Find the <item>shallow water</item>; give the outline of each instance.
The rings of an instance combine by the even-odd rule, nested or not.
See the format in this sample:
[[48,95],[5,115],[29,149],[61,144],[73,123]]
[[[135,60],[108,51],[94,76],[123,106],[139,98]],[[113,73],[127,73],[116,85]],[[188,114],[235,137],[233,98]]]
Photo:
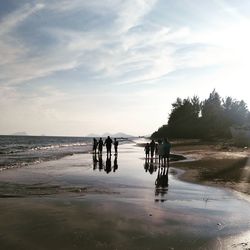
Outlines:
[[80,137],[67,137],[45,136],[8,136],[0,135],[0,171],[11,168],[23,167],[23,166],[34,163],[39,163],[43,161],[47,161],[61,158],[65,156],[89,151],[91,147],[92,138]]
[[[0,173],[0,182],[6,182],[18,184],[48,186],[56,185],[60,188],[56,196],[52,196],[53,202],[67,205],[78,215],[78,209],[86,209],[86,204],[90,204],[91,208],[86,212],[95,211],[93,216],[97,218],[92,224],[108,223],[109,236],[114,235],[119,231],[119,237],[124,237],[113,246],[109,241],[108,247],[95,248],[90,243],[92,249],[127,249],[149,249],[164,249],[164,242],[177,249],[185,245],[192,249],[247,249],[250,245],[248,237],[250,229],[250,216],[249,212],[250,204],[247,200],[226,189],[221,189],[183,182],[177,179],[179,171],[171,167],[167,180],[163,178],[163,187],[156,186],[156,181],[159,171],[158,164],[154,161],[145,166],[143,149],[132,144],[120,145],[118,157],[111,155],[111,162],[107,161],[105,154],[102,156],[102,165],[99,158],[95,160],[91,154],[80,154],[66,157],[56,161],[44,162],[40,164],[19,169],[4,171]],[[69,187],[79,188],[79,192],[71,196],[64,192]],[[144,246],[145,240],[138,240],[139,235],[152,240],[147,242],[148,247]],[[121,231],[119,221],[123,226],[126,220],[126,232]],[[139,241],[132,247],[129,243],[135,242],[135,238]],[[132,231],[140,224],[140,230]],[[82,188],[87,188],[88,192],[84,192]],[[90,232],[85,227],[83,232]],[[156,248],[156,238],[158,243]]]

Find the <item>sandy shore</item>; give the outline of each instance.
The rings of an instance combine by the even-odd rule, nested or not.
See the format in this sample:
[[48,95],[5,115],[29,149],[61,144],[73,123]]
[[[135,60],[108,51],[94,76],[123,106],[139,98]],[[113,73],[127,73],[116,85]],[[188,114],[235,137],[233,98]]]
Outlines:
[[176,162],[174,166],[185,170],[184,174],[180,175],[180,179],[186,181],[190,182],[229,188],[250,195],[250,150],[247,148],[241,148],[231,147],[220,144],[211,144],[195,141],[188,142],[183,141],[175,144],[173,148],[174,151],[187,157],[188,161],[180,162]]
[[[107,169],[108,162],[104,154],[102,163],[94,161],[91,154],[82,154],[70,156],[56,161],[46,162],[18,169],[12,169],[0,172],[0,244],[2,249],[115,249],[143,249],[248,249],[250,245],[250,226],[249,202],[227,190],[210,187],[179,181],[177,176],[191,180],[192,167],[188,165],[192,162],[171,163],[167,186],[161,187],[156,186],[156,181],[159,176],[159,170],[156,161],[145,162],[143,149],[132,144],[120,146],[120,151],[117,159],[112,155],[111,162],[111,168]],[[172,149],[176,152],[184,154],[193,159],[199,156],[200,146],[188,146],[180,145]],[[183,174],[174,168],[181,164],[181,168],[190,169]],[[216,150],[207,151],[204,147],[204,151],[211,155],[216,154]],[[206,159],[205,156],[196,162]]]

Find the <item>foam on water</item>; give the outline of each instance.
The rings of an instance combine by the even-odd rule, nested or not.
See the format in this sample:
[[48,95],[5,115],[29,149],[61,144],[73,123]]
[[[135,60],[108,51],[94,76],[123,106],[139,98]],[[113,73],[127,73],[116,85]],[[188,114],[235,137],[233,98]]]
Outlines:
[[62,137],[40,136],[0,136],[0,170],[4,170],[9,168],[20,167],[24,166],[31,163],[39,163],[43,161],[52,160],[60,158],[69,155],[80,153],[88,152],[91,147],[92,139],[83,137]]

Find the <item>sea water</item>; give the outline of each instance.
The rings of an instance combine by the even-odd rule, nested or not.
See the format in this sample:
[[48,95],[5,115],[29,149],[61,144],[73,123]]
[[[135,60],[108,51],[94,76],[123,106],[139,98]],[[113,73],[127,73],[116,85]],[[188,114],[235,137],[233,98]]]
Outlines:
[[16,167],[20,167],[29,164],[34,163],[38,163],[44,161],[58,159],[65,156],[75,154],[88,152],[91,148],[92,142],[92,138],[86,137],[66,137],[44,136],[4,136],[0,135],[0,170]]

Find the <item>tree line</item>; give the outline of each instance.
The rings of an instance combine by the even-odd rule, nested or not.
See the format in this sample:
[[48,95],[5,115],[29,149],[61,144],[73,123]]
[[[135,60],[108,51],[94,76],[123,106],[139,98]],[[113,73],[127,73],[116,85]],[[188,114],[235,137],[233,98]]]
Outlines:
[[240,126],[250,122],[250,113],[246,104],[243,100],[239,101],[231,97],[222,98],[214,89],[209,95],[208,99],[202,101],[196,96],[184,99],[178,98],[172,105],[172,109],[168,119],[168,123],[160,128],[150,136],[155,139],[166,137],[171,138],[195,138],[204,139],[231,138],[230,127],[236,125]]

